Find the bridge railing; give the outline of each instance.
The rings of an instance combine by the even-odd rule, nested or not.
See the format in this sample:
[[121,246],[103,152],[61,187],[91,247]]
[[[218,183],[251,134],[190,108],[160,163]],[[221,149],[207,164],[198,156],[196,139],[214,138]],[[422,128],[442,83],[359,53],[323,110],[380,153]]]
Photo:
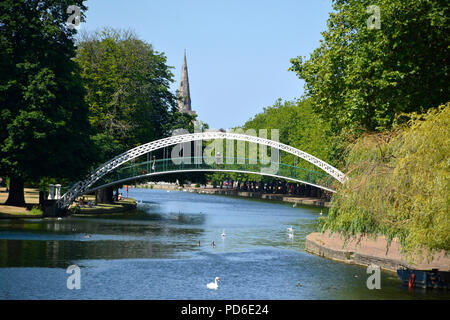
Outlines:
[[193,157],[186,157],[184,158],[172,158],[153,160],[137,163],[129,164],[129,165],[117,168],[103,177],[93,185],[91,189],[95,189],[101,186],[113,183],[117,181],[121,181],[136,177],[136,178],[164,173],[187,171],[205,170],[216,171],[234,171],[261,174],[263,168],[268,168],[270,164],[274,170],[270,172],[274,175],[307,182],[313,184],[331,188],[333,182],[333,178],[324,173],[287,164],[273,162],[268,165],[257,163],[256,159],[240,158],[231,158],[223,157],[216,163],[217,158],[213,157],[203,157],[199,158]]

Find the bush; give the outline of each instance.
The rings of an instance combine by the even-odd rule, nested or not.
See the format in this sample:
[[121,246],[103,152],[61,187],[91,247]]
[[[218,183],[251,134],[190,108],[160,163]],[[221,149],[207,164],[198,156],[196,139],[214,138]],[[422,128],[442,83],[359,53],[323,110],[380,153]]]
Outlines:
[[32,206],[34,207],[30,210],[30,214],[35,215],[42,215],[43,213],[43,211],[39,208],[41,207],[36,206]]

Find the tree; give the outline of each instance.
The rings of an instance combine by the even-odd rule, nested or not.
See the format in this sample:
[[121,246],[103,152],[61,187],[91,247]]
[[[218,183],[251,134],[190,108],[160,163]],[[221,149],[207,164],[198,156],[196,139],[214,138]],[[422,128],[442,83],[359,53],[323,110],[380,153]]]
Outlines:
[[384,235],[390,240],[398,238],[404,251],[412,258],[421,256],[420,251],[427,248],[429,253],[442,250],[450,253],[450,216],[448,191],[450,187],[450,163],[447,158],[450,151],[450,102],[437,108],[429,109],[427,113],[419,115],[415,113],[409,115],[410,120],[408,124],[386,132],[366,134],[357,139],[355,143],[350,145],[346,170],[349,181],[339,186],[333,198],[329,216],[320,220],[321,229],[341,233],[347,238],[365,235],[375,236]]
[[[95,131],[93,136],[93,140],[100,150],[97,160],[98,164],[104,162],[127,150],[142,144],[167,136],[171,128],[170,123],[174,118],[179,120],[179,116],[174,115],[175,96],[169,91],[169,86],[173,76],[171,68],[166,65],[166,58],[163,53],[156,52],[152,46],[137,38],[133,32],[106,28],[101,31],[82,35],[79,42],[76,60],[81,69],[81,73],[87,93],[86,100],[89,106],[89,120]],[[113,199],[111,195],[103,198]],[[111,187],[107,193],[113,193]]]
[[[264,108],[263,112],[256,115],[244,124],[244,130],[253,129],[257,130],[262,129],[279,129],[279,141],[311,154],[327,162],[331,163],[330,154],[331,145],[329,136],[330,130],[329,124],[313,112],[310,100],[284,101],[280,99],[272,106]],[[297,159],[293,155],[287,154],[282,154],[283,163],[294,164]],[[317,167],[305,162],[303,165],[310,169],[316,169]]]
[[80,6],[83,21],[83,12],[86,8],[81,0],[48,0],[44,1],[7,0],[0,2],[0,128],[0,171],[10,177],[10,193],[6,203],[12,205],[25,205],[23,188],[25,181],[36,181],[43,177],[75,178],[80,176],[85,170],[90,161],[89,124],[87,120],[87,106],[83,100],[84,92],[78,73],[77,66],[71,59],[75,55],[74,36],[76,32],[65,25],[69,15],[65,12],[70,4]]
[[[254,129],[256,135],[260,134],[259,129],[266,129],[269,136],[272,128],[279,130],[279,140],[280,142],[294,147],[311,154],[329,163],[333,164],[332,160],[330,156],[332,147],[329,124],[314,113],[309,100],[300,99],[295,101],[283,101],[279,98],[273,106],[265,107],[262,112],[257,114],[242,126],[244,133],[248,133],[248,129]],[[212,181],[222,181],[229,178],[236,181],[248,180],[258,182],[262,181],[267,182],[274,182],[276,179],[269,177],[265,177],[258,175],[245,175],[238,173],[215,173],[208,176]],[[285,164],[295,165],[312,170],[317,170],[317,167],[288,153],[280,153],[280,161]],[[235,147],[235,156],[237,155]]]
[[[334,132],[340,133],[343,128],[349,128],[351,132],[359,134],[364,131],[382,130],[391,127],[399,115],[405,112],[423,112],[442,103],[446,103],[449,95],[448,86],[450,82],[448,47],[450,36],[448,18],[449,20],[449,1],[413,0],[335,0],[328,22],[328,29],[324,32],[320,47],[315,50],[308,59],[300,57],[291,60],[292,65],[291,70],[295,71],[299,77],[305,80],[306,94],[311,97],[311,102],[315,110],[325,119],[330,121]],[[373,13],[367,11],[372,4],[379,7],[381,20],[380,29],[368,28],[367,21]]]

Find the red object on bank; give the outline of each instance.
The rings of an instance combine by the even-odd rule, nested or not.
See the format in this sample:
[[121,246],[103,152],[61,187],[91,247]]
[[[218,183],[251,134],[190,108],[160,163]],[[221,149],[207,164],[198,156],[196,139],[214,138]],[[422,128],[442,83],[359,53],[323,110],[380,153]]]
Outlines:
[[415,274],[413,273],[410,278],[409,280],[408,287],[411,289],[414,285],[415,278]]
[[127,197],[128,199],[128,185],[126,185]]

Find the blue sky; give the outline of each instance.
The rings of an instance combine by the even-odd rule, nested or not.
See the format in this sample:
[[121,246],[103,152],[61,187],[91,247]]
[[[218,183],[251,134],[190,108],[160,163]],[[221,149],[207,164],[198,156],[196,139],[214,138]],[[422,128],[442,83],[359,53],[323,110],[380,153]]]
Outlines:
[[303,82],[292,72],[286,71],[290,66],[289,60],[297,56],[308,56],[320,44],[321,32],[325,30],[329,12],[331,12],[331,0],[200,0],[134,0],[130,1],[106,0],[87,0],[86,22],[81,24],[82,30],[95,30],[106,26],[134,30],[141,39],[152,44],[156,50],[165,53],[168,65],[176,68],[173,70],[175,82],[171,86],[173,93],[177,89],[183,57],[186,48],[192,104],[193,109],[197,112],[199,120],[207,122],[211,128],[230,128],[240,125],[275,102],[279,98],[290,100],[301,96],[303,92]]

